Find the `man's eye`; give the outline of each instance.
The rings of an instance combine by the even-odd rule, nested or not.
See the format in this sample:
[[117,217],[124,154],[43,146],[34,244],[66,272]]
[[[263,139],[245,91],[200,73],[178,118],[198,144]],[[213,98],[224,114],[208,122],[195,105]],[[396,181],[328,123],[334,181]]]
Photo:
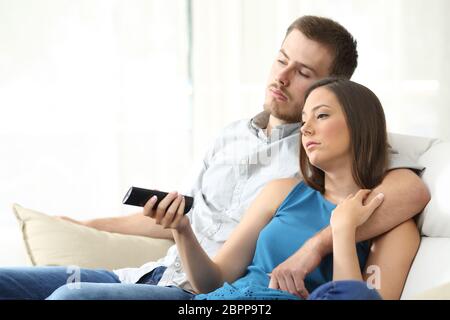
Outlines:
[[300,128],[304,126],[303,125],[305,124],[305,121],[301,121],[300,124]]
[[284,65],[286,65],[286,62],[282,60],[277,60],[278,62]]
[[308,79],[309,77],[310,79],[310,76],[304,73],[300,70],[298,70],[298,73],[303,77]]

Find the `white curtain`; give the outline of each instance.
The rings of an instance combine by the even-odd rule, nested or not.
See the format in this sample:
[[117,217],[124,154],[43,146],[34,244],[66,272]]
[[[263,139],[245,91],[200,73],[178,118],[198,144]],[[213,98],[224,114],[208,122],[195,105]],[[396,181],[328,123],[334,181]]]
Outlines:
[[186,171],[191,165],[191,91],[188,75],[188,37],[186,0],[163,1],[159,0],[83,0],[0,0],[0,224],[17,227],[10,210],[13,202],[51,214],[67,215],[80,219],[118,215],[138,210],[121,204],[121,200],[131,185],[150,188],[175,189],[183,180]]
[[390,131],[407,134],[446,138],[450,139],[450,129],[447,124],[450,114],[450,59],[450,22],[447,17],[450,10],[450,2],[446,0],[376,0],[372,1],[350,0],[214,0],[193,0],[194,82],[194,149],[196,156],[201,153],[209,138],[230,122],[238,119],[251,117],[261,110],[264,97],[264,88],[272,61],[276,56],[289,24],[299,16],[309,14],[329,17],[343,24],[357,39],[360,54],[359,65],[353,79],[371,88],[379,97],[383,103]]

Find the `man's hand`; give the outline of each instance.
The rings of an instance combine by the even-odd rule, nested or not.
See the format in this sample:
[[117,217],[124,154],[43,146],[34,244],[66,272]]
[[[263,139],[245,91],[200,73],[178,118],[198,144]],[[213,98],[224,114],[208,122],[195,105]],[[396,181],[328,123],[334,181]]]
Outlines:
[[306,288],[304,282],[306,275],[313,271],[321,262],[323,254],[321,250],[314,238],[311,238],[294,254],[274,269],[271,274],[271,279],[269,284],[269,288],[277,289],[285,291],[305,299],[308,299],[309,293]]

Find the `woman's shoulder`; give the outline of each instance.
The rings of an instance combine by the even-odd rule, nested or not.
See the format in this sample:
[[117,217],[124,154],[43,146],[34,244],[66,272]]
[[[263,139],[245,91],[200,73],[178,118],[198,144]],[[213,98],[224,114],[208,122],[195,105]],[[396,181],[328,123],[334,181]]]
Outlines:
[[297,185],[303,181],[297,178],[283,178],[279,179],[273,180],[266,185],[263,192],[267,195],[267,199],[273,207],[275,209],[279,207],[279,206]]
[[297,178],[280,178],[282,179],[277,179],[273,180],[266,185],[266,188],[283,191],[288,190],[288,192],[292,190],[295,186],[302,182],[302,180]]
[[289,193],[300,183],[304,183],[300,179],[296,178],[282,178],[284,179],[279,179],[273,180],[267,184],[265,188],[266,192],[267,192],[273,195],[274,200],[276,199],[280,200],[280,202],[286,198]]

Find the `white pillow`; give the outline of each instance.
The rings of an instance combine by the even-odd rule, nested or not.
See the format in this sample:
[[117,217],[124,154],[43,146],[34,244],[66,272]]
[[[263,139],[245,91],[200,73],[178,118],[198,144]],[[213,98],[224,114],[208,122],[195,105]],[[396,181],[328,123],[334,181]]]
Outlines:
[[422,177],[431,194],[431,199],[427,206],[419,217],[418,224],[423,235],[431,237],[450,237],[450,143],[442,141],[431,146],[419,159],[419,163],[426,167]]
[[435,144],[439,142],[438,139],[416,136],[406,135],[394,133],[388,133],[388,140],[393,149],[402,155],[408,158],[413,162],[417,162],[420,157]]
[[153,239],[148,237],[119,234],[102,231],[76,224],[32,210],[24,208],[17,204],[13,204],[13,210],[19,222],[22,234],[30,264],[37,266],[62,266],[75,265],[87,268],[102,268],[110,270],[128,267],[138,267],[147,262],[156,260],[165,255],[168,248],[172,245],[173,241],[162,239]]

